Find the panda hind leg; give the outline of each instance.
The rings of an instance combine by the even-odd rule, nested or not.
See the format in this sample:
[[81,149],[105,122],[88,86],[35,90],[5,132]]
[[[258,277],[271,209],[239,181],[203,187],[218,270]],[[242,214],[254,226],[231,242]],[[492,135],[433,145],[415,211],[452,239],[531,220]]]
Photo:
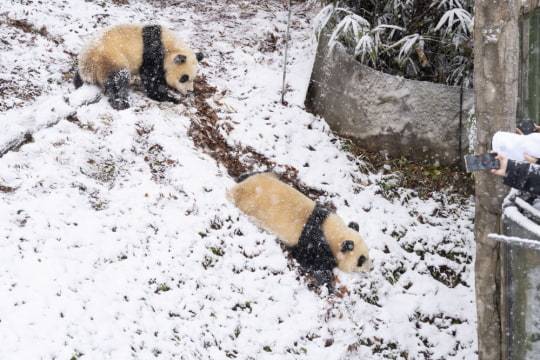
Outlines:
[[80,75],[79,71],[76,71],[76,72],[73,79],[73,83],[75,88],[77,89],[81,87],[84,83]]
[[129,100],[129,95],[130,73],[127,69],[122,69],[120,70],[111,72],[104,83],[104,90],[106,95],[108,96],[110,105],[116,110],[121,110],[126,109],[130,107]]

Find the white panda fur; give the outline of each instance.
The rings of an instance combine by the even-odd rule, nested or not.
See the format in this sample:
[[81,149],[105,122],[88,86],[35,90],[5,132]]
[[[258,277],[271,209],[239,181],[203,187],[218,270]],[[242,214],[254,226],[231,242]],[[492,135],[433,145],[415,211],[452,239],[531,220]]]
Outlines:
[[[304,228],[315,208],[316,203],[297,190],[281,181],[272,173],[258,173],[248,177],[232,187],[228,192],[228,196],[235,205],[264,229],[275,234],[286,246],[294,249],[298,244]],[[329,246],[338,268],[346,272],[368,271],[372,268],[367,247],[353,222],[348,227],[336,213],[330,213],[322,223],[321,230]]]
[[80,87],[84,82],[101,86],[109,97],[109,101],[115,109],[124,109],[129,107],[128,89],[132,75],[140,75],[145,91],[150,98],[160,101],[175,101],[174,97],[168,96],[167,87],[172,88],[184,94],[193,90],[193,84],[197,71],[198,63],[203,57],[202,53],[195,53],[182,41],[170,31],[158,25],[118,25],[105,29],[92,39],[81,52],[78,58],[78,71],[74,79],[75,86]]

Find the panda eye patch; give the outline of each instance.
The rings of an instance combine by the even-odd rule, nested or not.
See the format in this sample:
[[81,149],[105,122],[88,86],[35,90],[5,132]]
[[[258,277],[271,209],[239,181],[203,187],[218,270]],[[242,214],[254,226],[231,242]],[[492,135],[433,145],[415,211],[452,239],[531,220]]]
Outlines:
[[346,240],[342,242],[341,247],[341,252],[345,253],[346,252],[352,251],[354,248],[354,242],[351,240]]
[[360,267],[365,263],[366,259],[367,258],[363,255],[361,255],[358,259],[358,261],[357,266]]
[[181,54],[177,55],[174,59],[174,63],[178,65],[178,64],[182,64],[186,62],[187,59],[185,55],[182,55]]
[[189,76],[185,74],[184,75],[183,74],[179,80],[181,83],[184,83],[188,81],[189,80]]

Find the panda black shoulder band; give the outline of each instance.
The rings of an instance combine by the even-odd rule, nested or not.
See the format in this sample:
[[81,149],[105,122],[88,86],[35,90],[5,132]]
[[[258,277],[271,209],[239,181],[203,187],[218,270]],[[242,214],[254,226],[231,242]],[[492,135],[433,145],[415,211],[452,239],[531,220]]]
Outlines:
[[166,88],[164,61],[165,52],[161,37],[161,26],[157,25],[149,25],[143,27],[142,31],[143,45],[143,54],[142,65],[140,69],[141,80],[146,92],[151,98],[158,96],[160,92],[163,92],[162,88]]
[[336,266],[336,262],[322,230],[322,225],[331,212],[320,204],[316,203],[312,213],[303,228],[298,244],[292,250],[293,257],[298,261],[300,265],[308,269],[315,270],[331,270]]

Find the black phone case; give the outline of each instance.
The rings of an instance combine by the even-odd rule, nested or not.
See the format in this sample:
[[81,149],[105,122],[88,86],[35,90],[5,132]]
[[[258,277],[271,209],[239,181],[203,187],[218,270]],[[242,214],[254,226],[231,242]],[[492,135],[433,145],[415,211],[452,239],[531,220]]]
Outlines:
[[518,127],[522,132],[525,135],[527,135],[536,131],[535,123],[530,119],[523,119],[518,123]]

